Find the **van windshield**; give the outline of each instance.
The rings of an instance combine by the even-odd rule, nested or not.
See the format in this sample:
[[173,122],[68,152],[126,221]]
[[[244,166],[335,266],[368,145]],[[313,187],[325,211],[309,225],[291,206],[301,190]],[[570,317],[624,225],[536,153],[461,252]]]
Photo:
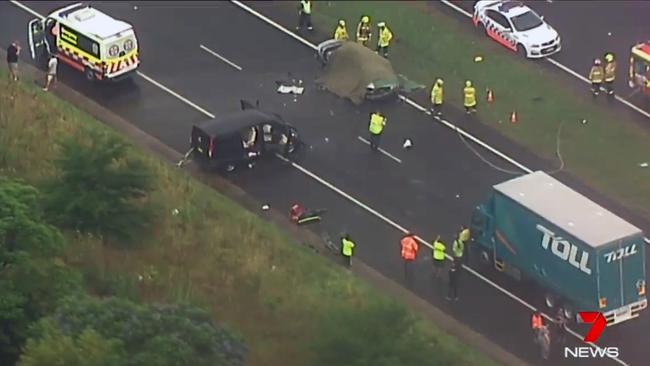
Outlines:
[[107,43],[105,51],[105,56],[108,60],[118,58],[127,54],[138,47],[136,38],[134,33],[130,31],[130,33],[118,38],[116,37],[112,39]]

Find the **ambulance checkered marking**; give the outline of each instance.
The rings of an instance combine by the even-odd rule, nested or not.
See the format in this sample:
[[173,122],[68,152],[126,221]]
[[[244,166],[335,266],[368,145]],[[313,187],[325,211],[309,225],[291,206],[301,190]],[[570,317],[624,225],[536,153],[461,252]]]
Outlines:
[[138,57],[136,53],[134,55],[122,60],[110,63],[107,68],[107,74],[112,74],[118,72],[124,68],[129,67],[135,65],[137,65],[138,61]]
[[84,56],[75,51],[64,46],[59,48],[59,50],[65,56],[79,64],[85,67],[88,67],[96,71],[102,72],[101,63],[97,62],[96,63],[92,63],[87,56]]

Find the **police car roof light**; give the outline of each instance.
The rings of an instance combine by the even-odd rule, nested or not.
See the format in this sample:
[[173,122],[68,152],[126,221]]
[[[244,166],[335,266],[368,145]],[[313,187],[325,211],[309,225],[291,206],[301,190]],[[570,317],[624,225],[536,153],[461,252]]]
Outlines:
[[524,6],[522,2],[518,1],[506,0],[499,7],[499,11],[506,12],[514,8],[520,7]]

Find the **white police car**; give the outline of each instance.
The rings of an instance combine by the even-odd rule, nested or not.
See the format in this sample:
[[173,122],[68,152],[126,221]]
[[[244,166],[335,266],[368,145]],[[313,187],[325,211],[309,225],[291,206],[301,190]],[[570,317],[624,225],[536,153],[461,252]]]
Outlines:
[[472,19],[475,26],[483,31],[489,37],[513,51],[528,58],[543,58],[561,51],[561,42],[560,37],[556,30],[549,25],[534,11],[519,1],[507,0],[481,0],[476,2]]

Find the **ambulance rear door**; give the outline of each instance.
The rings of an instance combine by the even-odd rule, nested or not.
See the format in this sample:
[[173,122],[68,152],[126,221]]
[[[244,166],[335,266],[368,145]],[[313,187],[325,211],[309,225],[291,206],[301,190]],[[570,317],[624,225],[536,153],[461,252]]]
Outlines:
[[30,51],[31,58],[34,60],[41,58],[47,50],[45,40],[45,31],[44,22],[41,18],[37,18],[30,21],[28,27],[28,36]]

